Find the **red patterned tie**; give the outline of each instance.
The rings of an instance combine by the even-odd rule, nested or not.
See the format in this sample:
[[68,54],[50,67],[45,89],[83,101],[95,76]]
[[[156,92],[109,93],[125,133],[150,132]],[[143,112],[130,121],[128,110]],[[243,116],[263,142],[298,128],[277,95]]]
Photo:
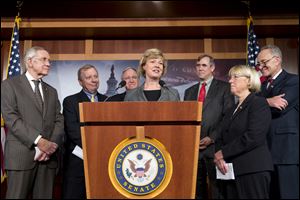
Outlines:
[[271,88],[270,86],[271,86],[273,81],[275,80],[271,78],[269,80],[268,78],[267,90]]
[[205,88],[206,84],[204,81],[201,86],[200,93],[199,91],[198,101],[200,102],[204,102],[206,93],[206,89]]

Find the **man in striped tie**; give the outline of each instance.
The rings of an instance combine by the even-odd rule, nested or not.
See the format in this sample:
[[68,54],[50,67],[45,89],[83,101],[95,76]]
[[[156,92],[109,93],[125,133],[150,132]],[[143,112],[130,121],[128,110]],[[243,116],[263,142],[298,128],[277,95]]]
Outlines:
[[32,191],[32,199],[52,199],[55,176],[58,165],[58,149],[62,144],[64,132],[63,123],[63,117],[60,111],[61,108],[56,89],[41,80],[43,77],[48,75],[50,68],[50,55],[43,47],[32,47],[26,51],[24,59],[26,70],[24,74],[7,79],[1,83],[1,110],[8,130],[5,149],[5,167],[8,177],[6,198],[11,199],[27,199]]

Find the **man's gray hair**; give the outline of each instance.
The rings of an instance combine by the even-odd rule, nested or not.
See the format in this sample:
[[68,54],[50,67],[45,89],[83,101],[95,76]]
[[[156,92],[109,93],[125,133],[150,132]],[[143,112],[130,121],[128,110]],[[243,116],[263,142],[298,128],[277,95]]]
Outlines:
[[282,59],[282,53],[279,47],[275,45],[269,44],[270,45],[263,46],[260,51],[267,49],[270,49],[273,56],[277,56],[280,57],[281,61]]
[[26,50],[24,57],[24,62],[27,70],[27,62],[28,60],[34,58],[32,57],[36,56],[38,50],[39,51],[43,51],[41,50],[48,51],[46,50],[42,47],[38,46],[34,46]]

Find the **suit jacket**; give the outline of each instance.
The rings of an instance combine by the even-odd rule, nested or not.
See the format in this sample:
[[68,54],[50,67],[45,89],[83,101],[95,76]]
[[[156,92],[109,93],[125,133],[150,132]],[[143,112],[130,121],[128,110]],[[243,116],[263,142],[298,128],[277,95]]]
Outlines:
[[126,93],[127,92],[122,92],[124,93],[114,95],[108,98],[107,101],[110,102],[115,102],[124,101],[124,100]]
[[[38,135],[42,135],[42,137],[56,143],[61,146],[64,133],[63,121],[63,117],[60,112],[61,107],[58,98],[57,91],[52,87],[44,82],[42,83],[44,102],[44,110],[41,111],[36,101],[34,92],[25,74],[22,75],[8,79],[2,82],[1,87],[1,109],[8,131],[5,147],[5,168],[9,170],[25,170],[32,169],[37,163],[34,159],[35,151],[34,146],[34,142]],[[55,152],[50,158],[50,160],[46,162],[48,167],[55,168],[57,167],[57,156]]]
[[[161,88],[161,95],[158,100],[159,101],[180,101],[180,97],[178,91],[175,89],[170,87],[164,86],[162,87]],[[126,93],[124,101],[147,101],[147,99],[144,93],[144,84],[141,86],[129,91]]]
[[[65,143],[65,152],[64,165],[66,173],[72,173],[80,175],[84,175],[83,166],[83,161],[71,153],[77,144],[81,149],[82,147],[81,134],[80,130],[79,107],[79,102],[90,102],[90,99],[82,89],[80,92],[70,96],[66,97],[63,102],[63,113],[65,120],[65,130],[66,134]],[[97,93],[98,101],[104,101],[107,96]]]
[[268,137],[269,148],[270,148],[274,164],[299,164],[299,76],[293,74],[287,73],[284,69],[275,80],[274,80],[267,91],[266,87],[268,82],[262,83],[261,95],[267,98],[279,95],[284,93],[286,96],[282,97],[288,101],[288,106],[282,111],[276,108],[271,108],[272,118],[271,128]]
[[234,173],[237,175],[273,170],[273,165],[271,155],[267,143],[267,135],[271,122],[271,113],[265,98],[257,96],[253,93],[250,93],[234,114],[233,114],[235,107],[226,113],[222,126],[222,131],[220,137],[216,142],[216,152],[221,148],[224,159],[227,163],[233,163]]
[[[201,139],[207,136],[214,140],[216,140],[218,130],[225,114],[228,109],[234,106],[234,98],[230,91],[230,87],[229,83],[219,80],[214,78],[211,84],[205,99],[203,106],[202,114],[201,131]],[[184,97],[184,101],[197,101],[199,88],[201,83],[198,83],[185,90]],[[210,144],[206,149],[200,151],[200,158],[205,157],[213,158],[215,153],[214,144]]]

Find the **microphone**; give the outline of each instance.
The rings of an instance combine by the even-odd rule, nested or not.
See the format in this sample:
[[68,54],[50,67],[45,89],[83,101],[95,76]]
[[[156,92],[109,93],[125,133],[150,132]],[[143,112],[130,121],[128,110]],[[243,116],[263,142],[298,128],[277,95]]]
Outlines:
[[166,83],[162,80],[160,80],[159,83],[161,87],[165,87],[164,86]]
[[[122,80],[118,85],[118,87],[114,90],[116,91],[121,88],[125,86],[126,85],[126,81]],[[109,96],[102,102],[105,102],[109,100],[111,96]],[[114,95],[113,94],[113,96],[114,96]]]
[[[159,83],[162,88],[165,88],[172,93],[172,96],[173,94],[176,98],[177,96],[172,90],[171,91],[169,87],[165,86],[166,85],[165,81],[161,80],[160,79]],[[179,98],[179,100],[180,100],[180,99]]]
[[118,85],[118,86],[115,90],[115,91],[125,86],[126,85],[126,81],[122,80]]

